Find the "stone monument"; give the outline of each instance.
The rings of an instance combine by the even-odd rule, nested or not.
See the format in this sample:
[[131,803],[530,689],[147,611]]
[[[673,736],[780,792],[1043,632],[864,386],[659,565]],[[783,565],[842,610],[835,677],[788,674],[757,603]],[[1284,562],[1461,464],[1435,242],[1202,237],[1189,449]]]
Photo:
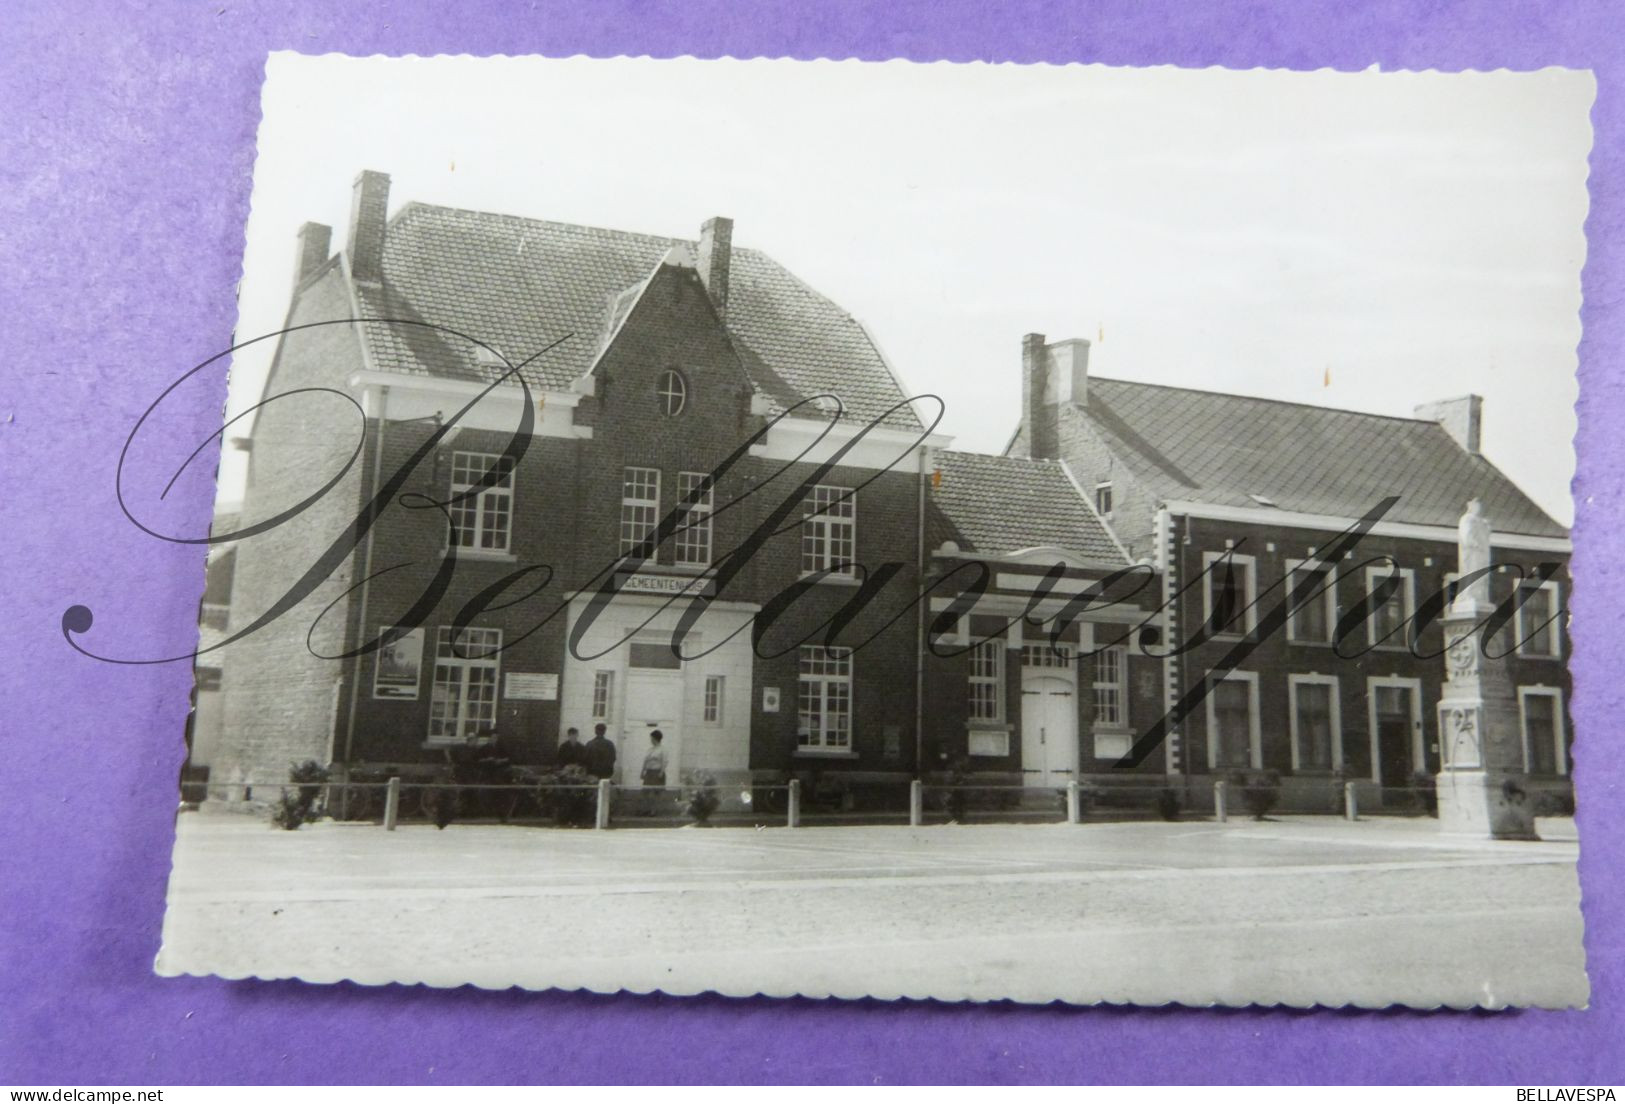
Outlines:
[[1492,658],[1485,653],[1482,624],[1492,611],[1489,582],[1491,528],[1478,498],[1470,501],[1458,527],[1459,592],[1441,618],[1445,641],[1446,678],[1439,706],[1438,726],[1441,768],[1436,780],[1439,824],[1442,831],[1508,839],[1535,840],[1531,801],[1522,780],[1524,767],[1518,704],[1506,657]]

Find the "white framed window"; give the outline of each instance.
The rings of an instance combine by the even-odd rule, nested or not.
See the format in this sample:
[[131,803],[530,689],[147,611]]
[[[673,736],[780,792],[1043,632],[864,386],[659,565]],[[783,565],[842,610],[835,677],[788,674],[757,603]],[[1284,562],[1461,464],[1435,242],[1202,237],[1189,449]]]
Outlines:
[[1203,556],[1204,623],[1209,631],[1216,635],[1244,635],[1256,629],[1256,564],[1253,556],[1228,552],[1206,552]]
[[442,626],[437,629],[434,677],[432,689],[428,738],[430,743],[459,743],[491,735],[495,730],[501,630],[469,627],[455,634],[451,626]]
[[822,572],[850,576],[855,574],[855,531],[856,497],[854,491],[841,487],[820,485],[811,488],[804,502],[802,532],[802,573]]
[[1112,645],[1098,649],[1093,658],[1093,693],[1095,709],[1095,723],[1096,727],[1119,728],[1128,726],[1127,692],[1128,688],[1127,667],[1127,648],[1122,645]]
[[1072,666],[1075,655],[1074,646],[1065,644],[1024,644],[1021,650],[1022,664],[1026,667],[1068,669]]
[[1332,642],[1337,618],[1336,572],[1331,566],[1314,560],[1288,560],[1286,578],[1288,602],[1301,586],[1305,590],[1304,596],[1288,618],[1287,638],[1290,642],[1325,644]]
[[602,670],[594,673],[591,716],[596,720],[606,720],[610,718],[613,705],[613,695],[615,671]]
[[1406,628],[1415,615],[1415,582],[1413,569],[1391,565],[1369,565],[1365,569],[1366,595],[1373,604],[1382,598],[1381,603],[1370,609],[1367,619],[1368,643],[1374,647],[1403,649],[1407,647]]
[[1568,770],[1561,690],[1554,687],[1533,686],[1519,688],[1518,693],[1525,771],[1534,775],[1566,775]]
[[[638,550],[640,546],[656,528],[659,514],[661,473],[658,469],[639,467],[624,468],[620,532],[620,550],[622,555],[628,555]],[[647,550],[646,558],[653,558],[653,550]]]
[[[510,551],[513,508],[513,473],[511,460],[503,455],[468,452],[453,452],[451,472],[451,496],[452,542],[456,547],[503,553]],[[500,472],[499,478],[476,494],[470,494],[493,469]]]
[[1522,602],[1515,613],[1516,633],[1516,650],[1521,656],[1548,658],[1558,658],[1561,654],[1561,640],[1560,625],[1561,609],[1559,583],[1555,580],[1540,582],[1525,582],[1520,586]]
[[1107,481],[1097,483],[1095,490],[1095,503],[1097,512],[1104,518],[1110,519],[1113,511],[1113,484]]
[[1262,758],[1257,673],[1233,671],[1215,679],[1206,700],[1208,759],[1210,769],[1216,771],[1235,769],[1262,769]]
[[995,637],[975,645],[970,652],[969,699],[969,717],[972,722],[1002,722],[1005,715],[1004,670],[1004,640]]
[[798,703],[798,745],[801,749],[843,751],[850,749],[852,708],[851,649],[833,648],[816,645],[802,645],[799,650]]
[[708,724],[721,724],[723,720],[724,688],[725,683],[724,676],[706,676],[704,685],[703,706],[703,721]]
[[1292,769],[1296,772],[1330,772],[1341,768],[1343,760],[1341,737],[1339,682],[1335,676],[1293,674],[1288,677]]
[[665,370],[659,377],[656,387],[657,406],[661,413],[670,416],[679,414],[685,408],[688,394],[688,386],[682,374],[674,370]]
[[[675,537],[675,562],[682,566],[705,567],[710,565],[712,553],[712,523],[713,487],[703,486],[708,477],[705,473],[680,472],[678,491],[682,519]],[[691,504],[684,506],[691,495],[696,496]]]

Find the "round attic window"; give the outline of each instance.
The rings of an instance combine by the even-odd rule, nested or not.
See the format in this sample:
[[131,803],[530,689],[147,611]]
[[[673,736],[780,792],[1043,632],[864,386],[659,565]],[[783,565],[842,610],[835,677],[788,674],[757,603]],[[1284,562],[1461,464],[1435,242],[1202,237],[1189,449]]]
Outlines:
[[656,390],[659,411],[667,415],[678,415],[685,408],[687,396],[687,385],[682,375],[674,370],[667,370],[660,375]]

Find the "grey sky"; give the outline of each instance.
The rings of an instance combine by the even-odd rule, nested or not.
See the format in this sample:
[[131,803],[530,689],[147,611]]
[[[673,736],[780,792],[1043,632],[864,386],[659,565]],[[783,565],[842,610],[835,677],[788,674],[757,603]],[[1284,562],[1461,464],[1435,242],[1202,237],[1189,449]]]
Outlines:
[[[735,244],[761,248],[864,321],[913,391],[942,394],[957,447],[998,452],[1018,418],[1020,335],[1090,336],[1097,374],[1405,415],[1418,403],[1473,391],[1485,395],[1485,452],[1561,522],[1571,521],[1576,353],[1593,77],[1578,72],[1413,74],[772,62],[304,58],[279,53],[269,63],[241,298],[240,339],[278,328],[286,310],[298,224],[327,221],[342,246],[353,177],[364,167],[391,173],[393,197],[690,238],[710,214],[735,218]],[[258,399],[270,350],[260,347],[233,366],[231,413]],[[240,495],[240,458],[228,453],[222,497]]]

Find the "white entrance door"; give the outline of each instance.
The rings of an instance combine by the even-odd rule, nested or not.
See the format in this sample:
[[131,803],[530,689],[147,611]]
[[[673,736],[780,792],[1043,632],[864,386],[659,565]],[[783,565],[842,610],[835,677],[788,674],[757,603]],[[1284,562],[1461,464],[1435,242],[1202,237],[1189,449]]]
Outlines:
[[617,781],[621,786],[634,787],[640,785],[642,763],[651,746],[650,734],[657,729],[663,733],[662,747],[666,753],[668,786],[677,785],[681,744],[680,720],[682,716],[683,684],[681,671],[651,671],[633,670],[628,674],[625,698],[625,719],[617,752]]
[[1077,702],[1073,680],[1040,671],[1024,671],[1022,689],[1022,763],[1025,786],[1060,786],[1074,778],[1078,757]]

